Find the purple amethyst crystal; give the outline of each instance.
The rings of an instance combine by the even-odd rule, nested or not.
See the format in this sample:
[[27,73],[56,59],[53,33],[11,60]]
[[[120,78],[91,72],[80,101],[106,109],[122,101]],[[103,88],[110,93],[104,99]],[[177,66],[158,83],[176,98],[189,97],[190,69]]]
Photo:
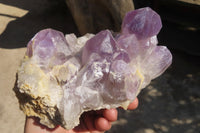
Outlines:
[[86,111],[103,109],[104,108],[115,108],[121,106],[126,109],[128,107],[129,103],[133,101],[139,93],[141,89],[147,86],[151,80],[159,76],[168,68],[172,61],[172,56],[169,50],[164,46],[157,46],[158,41],[156,36],[160,30],[162,25],[159,15],[148,7],[129,12],[125,17],[122,26],[122,31],[115,39],[109,30],[102,31],[95,35],[87,34],[85,36],[78,38],[73,34],[69,34],[65,36],[60,32],[55,30],[49,29],[43,30],[36,34],[27,46],[27,50],[26,57],[23,62],[21,67],[18,72],[18,85],[20,92],[30,96],[34,100],[23,103],[22,110],[29,116],[36,116],[40,118],[40,122],[51,128],[57,124],[61,125],[67,129],[71,129],[79,124],[79,118],[82,113]]
[[45,67],[45,68],[54,66],[55,65],[64,64],[62,63],[66,62],[67,56],[71,55],[71,51],[69,47],[63,34],[63,33],[60,32],[55,30],[49,29],[45,29],[47,30],[43,30],[36,34],[28,44],[27,49],[26,55],[29,57],[37,58],[37,60],[39,63],[41,67]]
[[147,7],[146,8],[142,8],[134,11],[128,12],[125,17],[122,24],[122,33],[127,34],[125,33],[131,34],[135,34],[138,38],[142,39],[153,36],[158,34],[162,26],[161,20],[159,15],[154,11],[151,8]]
[[86,43],[83,49],[82,59],[82,63],[85,64],[90,57],[92,53],[96,53],[97,54],[103,58],[111,58],[111,57],[116,49],[116,43],[110,31],[109,30],[105,30],[100,32],[92,38],[86,42]]

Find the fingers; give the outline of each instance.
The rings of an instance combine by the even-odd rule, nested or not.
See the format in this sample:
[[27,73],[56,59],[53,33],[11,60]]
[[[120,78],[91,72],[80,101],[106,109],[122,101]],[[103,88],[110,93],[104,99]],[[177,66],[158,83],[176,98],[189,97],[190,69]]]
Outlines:
[[108,121],[113,122],[117,120],[118,113],[116,109],[108,109],[110,110],[107,109],[103,111],[103,115]]
[[96,119],[95,122],[95,126],[97,130],[101,131],[105,131],[110,129],[111,127],[111,122],[109,122],[106,118],[102,117],[100,117]]
[[99,132],[97,133],[103,132],[110,129],[111,127],[111,122],[118,120],[117,119],[117,110],[115,109],[105,109],[103,110],[93,111],[85,113],[83,116],[84,123],[89,131],[92,133],[94,133]]
[[137,98],[131,103],[130,104],[128,107],[129,110],[133,110],[137,108],[139,103],[138,98]]
[[106,110],[102,110],[100,111],[102,116],[97,118],[95,121],[95,126],[97,130],[101,131],[105,131],[110,129],[111,127],[111,122],[116,121],[117,119],[117,117],[118,113],[116,109],[104,109]]
[[[111,127],[111,122],[113,122],[117,120],[118,113],[117,109],[103,109],[105,110],[92,111],[85,113],[82,118],[83,121],[80,123],[79,128],[80,130],[78,131],[89,131],[91,133],[100,133],[109,130]],[[132,110],[137,108],[138,106],[138,99],[136,98],[128,107],[128,109]]]
[[89,131],[95,131],[96,130],[95,127],[95,123],[94,125],[95,118],[93,114],[92,113],[89,113],[85,114],[85,116],[84,121],[86,126]]
[[[99,111],[102,113],[103,117],[100,117],[95,120],[95,126],[98,130],[103,131],[109,130],[111,127],[111,122],[113,122],[117,120],[118,113],[116,109],[104,109],[106,110],[101,111],[103,110]],[[133,110],[137,108],[139,103],[138,98],[136,98],[128,107],[129,110]]]

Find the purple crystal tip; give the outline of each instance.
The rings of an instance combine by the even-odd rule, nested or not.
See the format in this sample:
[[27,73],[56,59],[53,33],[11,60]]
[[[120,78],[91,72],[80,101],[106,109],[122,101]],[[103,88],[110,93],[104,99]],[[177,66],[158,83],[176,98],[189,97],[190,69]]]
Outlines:
[[111,57],[116,48],[116,42],[111,33],[109,30],[105,30],[103,31],[102,31],[97,34],[92,38],[89,40],[88,40],[83,49],[82,59],[82,63],[84,64],[88,61],[90,56],[91,56],[92,53],[96,53],[100,55],[101,57],[106,58],[107,58],[107,59]]
[[144,38],[150,37],[158,34],[162,26],[162,23],[159,15],[154,11],[151,8],[147,7],[146,8],[136,9],[138,10],[128,12],[125,17],[122,24],[122,32],[125,33],[134,34],[139,38],[143,39]]

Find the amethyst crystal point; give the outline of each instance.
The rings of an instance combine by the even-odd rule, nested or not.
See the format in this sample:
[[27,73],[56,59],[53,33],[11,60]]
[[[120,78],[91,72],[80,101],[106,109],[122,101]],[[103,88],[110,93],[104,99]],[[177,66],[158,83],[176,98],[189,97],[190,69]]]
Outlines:
[[161,20],[159,15],[154,11],[151,8],[147,7],[145,8],[137,9],[137,10],[127,13],[123,21],[122,26],[122,33],[126,34],[126,33],[130,34],[134,34],[139,38],[141,39],[153,36],[158,34],[162,26]]
[[130,57],[135,57],[139,54],[140,42],[139,44],[138,40],[135,35],[121,35],[117,40],[117,47],[124,50],[128,53]]
[[172,62],[172,56],[169,50],[164,46],[157,46],[151,53],[143,62],[144,62],[141,66],[144,72],[145,73],[151,77],[151,79],[153,79],[161,75],[169,66]]
[[115,50],[116,48],[116,43],[110,31],[108,30],[103,31],[99,32],[99,33],[89,40],[87,42],[83,49],[82,59],[82,63],[85,64],[88,60],[90,56],[92,53],[96,53],[97,54],[103,58],[110,58]]
[[[77,38],[74,34],[69,34],[65,36],[60,32],[55,30],[49,29],[43,30],[36,34],[27,46],[27,52],[21,66],[18,71],[18,82],[19,94],[21,94],[20,106],[26,115],[39,117],[41,123],[51,128],[55,127],[58,124],[67,129],[71,129],[79,124],[79,119],[82,113],[87,111],[108,108],[115,108],[121,106],[126,109],[130,103],[130,102],[134,100],[141,90],[149,84],[151,80],[163,73],[171,63],[172,59],[172,56],[169,50],[164,46],[157,46],[157,35],[161,27],[161,23],[160,18],[154,11],[149,8],[143,8],[128,13],[123,21],[122,32],[114,38],[109,30],[102,31],[95,35],[91,34],[86,34],[85,36]],[[31,99],[24,102],[24,97]]]
[[63,33],[60,32],[52,29],[45,29],[47,30],[43,30],[37,33],[28,44],[27,49],[27,56],[29,57],[33,56],[39,63],[40,61],[41,66],[48,65],[53,65],[62,64],[66,61],[67,55],[68,57],[71,53],[71,50],[70,50]]

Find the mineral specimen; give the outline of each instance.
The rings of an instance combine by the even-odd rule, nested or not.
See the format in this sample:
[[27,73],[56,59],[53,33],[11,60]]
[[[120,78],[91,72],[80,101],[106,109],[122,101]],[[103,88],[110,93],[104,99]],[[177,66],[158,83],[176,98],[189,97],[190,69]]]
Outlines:
[[91,34],[86,34],[85,36],[77,38],[74,34],[69,34],[65,36],[60,32],[52,29],[45,29],[36,34],[28,44],[27,51],[21,66],[18,71],[18,78],[17,85],[18,89],[16,92],[18,96],[21,108],[27,116],[35,116],[40,118],[40,122],[50,128],[52,128],[59,124],[60,125],[67,129],[71,129],[79,124],[79,118],[83,112],[108,108],[115,108],[120,106],[126,109],[129,103],[133,101],[141,90],[143,88],[149,84],[151,80],[162,74],[172,62],[172,56],[169,50],[164,46],[157,46],[158,41],[156,36],[159,32],[161,28],[161,21],[159,15],[148,7],[129,12],[125,17],[122,26],[122,32],[114,36],[112,34],[109,30],[102,31],[95,35]]

